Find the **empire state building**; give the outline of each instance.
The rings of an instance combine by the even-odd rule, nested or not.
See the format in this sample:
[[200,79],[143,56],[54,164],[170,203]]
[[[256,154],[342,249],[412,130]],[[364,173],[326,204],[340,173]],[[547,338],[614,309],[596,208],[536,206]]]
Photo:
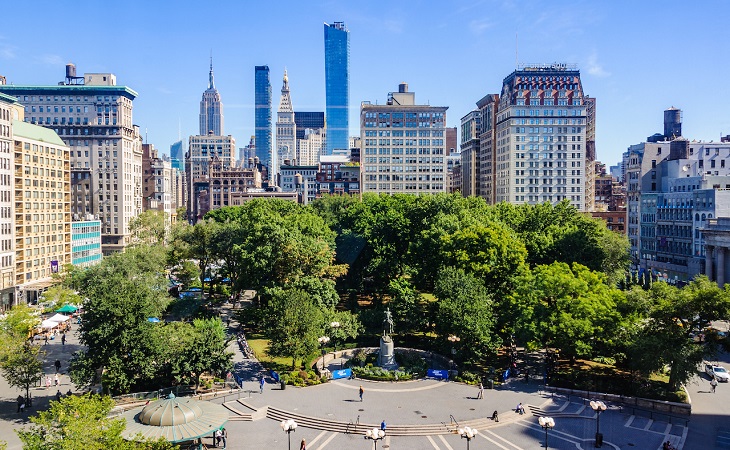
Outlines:
[[218,136],[222,136],[224,127],[223,108],[220,95],[215,87],[214,82],[213,67],[211,58],[209,77],[209,83],[208,87],[203,94],[200,106],[200,117],[199,121],[200,127],[200,135],[205,136],[210,134]]

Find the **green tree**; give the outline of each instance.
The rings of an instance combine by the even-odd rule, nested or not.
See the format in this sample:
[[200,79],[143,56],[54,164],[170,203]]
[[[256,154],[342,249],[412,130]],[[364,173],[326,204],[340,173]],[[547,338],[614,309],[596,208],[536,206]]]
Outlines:
[[183,284],[184,288],[189,288],[195,283],[199,281],[200,277],[200,272],[198,266],[190,260],[183,260],[180,264],[175,266],[172,271],[172,275],[174,275],[177,280]]
[[226,339],[225,330],[220,318],[213,318],[211,319],[195,319],[193,323],[193,337],[190,347],[185,350],[186,365],[193,376],[197,390],[200,385],[200,376],[204,373],[208,372],[220,376],[231,367],[231,363],[233,354],[227,351],[227,346],[228,342]]
[[425,326],[427,316],[423,310],[423,305],[424,301],[421,295],[409,281],[403,278],[399,278],[391,280],[388,287],[388,291],[390,298],[388,305],[392,312],[393,316],[395,330],[401,334],[409,332],[421,331]]
[[61,284],[57,284],[47,289],[43,294],[43,301],[53,301],[57,308],[67,304],[77,305],[81,303],[81,297],[72,289]]
[[653,283],[648,292],[636,287],[634,296],[645,296],[651,308],[647,318],[641,322],[640,329],[630,351],[630,363],[632,367],[644,373],[650,373],[668,366],[670,370],[669,384],[672,389],[678,389],[681,384],[687,382],[696,372],[698,364],[714,355],[718,350],[717,342],[710,340],[703,345],[694,344],[691,333],[700,331],[713,320],[727,320],[730,316],[730,293],[720,288],[704,276],[699,276],[681,290],[666,283]]
[[126,425],[124,419],[108,417],[115,402],[109,397],[86,395],[84,396],[71,396],[52,402],[49,410],[39,412],[36,416],[31,417],[32,425],[27,429],[18,430],[17,433],[22,441],[24,450],[105,450],[109,449],[126,450],[146,449],[153,450],[170,450],[176,447],[163,440],[136,442],[123,440],[122,435]]
[[149,323],[147,318],[160,316],[169,302],[163,266],[164,254],[140,247],[105,258],[101,264],[87,269],[79,281],[80,293],[85,297],[83,319],[79,329],[81,334],[80,339],[86,350],[72,358],[70,375],[76,385],[89,385],[96,381],[92,375],[103,370],[105,386],[115,392],[128,392],[132,386],[146,384],[155,378],[155,366],[148,356],[152,351],[149,347],[154,345],[152,329],[156,324]]
[[518,312],[516,334],[526,341],[547,348],[558,348],[565,354],[572,357],[592,355],[596,347],[609,347],[619,326],[621,318],[617,311],[617,306],[623,294],[617,289],[606,286],[603,273],[591,271],[586,267],[576,263],[571,266],[565,263],[557,262],[552,264],[537,266],[519,282],[513,297],[513,305],[512,310]]
[[138,215],[131,220],[129,224],[129,229],[132,236],[132,241],[134,245],[142,244],[149,245],[164,244],[167,231],[167,223],[168,219],[167,214],[161,211],[151,210],[147,210]]
[[267,312],[268,324],[267,330],[270,341],[267,352],[272,356],[292,357],[292,367],[295,367],[296,361],[304,358],[317,348],[317,339],[322,333],[324,321],[322,310],[315,305],[304,291],[297,289],[290,289],[277,292],[272,298]]
[[494,332],[495,322],[493,311],[493,302],[482,281],[473,274],[466,272],[462,269],[447,267],[440,272],[434,290],[434,294],[439,300],[435,306],[434,322],[439,342],[444,349],[455,345],[447,341],[448,336],[453,335],[457,336],[460,340],[454,348],[458,350],[459,357],[466,361],[476,362],[485,356],[493,353],[500,341]]
[[41,351],[38,346],[32,344],[27,341],[21,345],[16,347],[13,352],[6,355],[0,363],[0,370],[9,385],[25,391],[25,398],[30,399],[29,389],[36,384],[36,383],[44,373]]

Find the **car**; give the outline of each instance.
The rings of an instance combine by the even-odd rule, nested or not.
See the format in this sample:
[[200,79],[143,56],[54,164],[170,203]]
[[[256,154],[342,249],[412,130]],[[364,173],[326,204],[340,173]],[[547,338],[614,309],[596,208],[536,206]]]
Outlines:
[[724,367],[710,364],[705,364],[705,370],[706,374],[712,378],[716,378],[718,382],[726,382],[730,381],[730,375]]

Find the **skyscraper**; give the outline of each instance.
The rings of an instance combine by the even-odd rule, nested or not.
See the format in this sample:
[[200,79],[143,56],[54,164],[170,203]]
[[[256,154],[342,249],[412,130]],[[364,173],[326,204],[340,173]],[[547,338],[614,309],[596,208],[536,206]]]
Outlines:
[[204,136],[210,134],[217,136],[223,135],[224,126],[223,111],[223,106],[221,102],[221,97],[214,84],[213,66],[211,57],[209,77],[209,86],[203,94],[200,106],[200,135]]
[[184,171],[184,166],[185,154],[184,143],[181,139],[170,146],[170,152],[171,162],[172,168],[182,171]]
[[496,144],[495,188],[495,200],[519,204],[557,203],[566,199],[580,211],[591,211],[594,187],[590,173],[594,163],[594,133],[595,101],[584,95],[579,71],[576,67],[565,64],[547,64],[534,66],[522,66],[504,79],[499,104],[496,132],[499,139]]
[[278,169],[287,159],[291,165],[295,156],[296,144],[296,127],[293,108],[290,93],[288,81],[288,76],[285,69],[279,107],[277,112],[276,133],[276,152],[277,156],[275,166],[273,173],[278,173]]
[[271,109],[272,93],[268,66],[255,66],[255,150],[261,164],[270,167],[272,147],[272,113]]
[[349,32],[343,22],[334,22],[332,25],[324,23],[325,61],[326,105],[326,154],[332,154],[335,149],[349,149],[349,143],[349,61],[350,57]]

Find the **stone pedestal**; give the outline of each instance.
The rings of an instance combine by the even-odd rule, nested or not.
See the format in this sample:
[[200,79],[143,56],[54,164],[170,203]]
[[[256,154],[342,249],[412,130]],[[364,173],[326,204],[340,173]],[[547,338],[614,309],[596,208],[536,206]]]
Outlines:
[[394,351],[394,344],[390,336],[383,336],[380,341],[379,364],[380,367],[390,370],[395,370],[398,366],[395,360]]

